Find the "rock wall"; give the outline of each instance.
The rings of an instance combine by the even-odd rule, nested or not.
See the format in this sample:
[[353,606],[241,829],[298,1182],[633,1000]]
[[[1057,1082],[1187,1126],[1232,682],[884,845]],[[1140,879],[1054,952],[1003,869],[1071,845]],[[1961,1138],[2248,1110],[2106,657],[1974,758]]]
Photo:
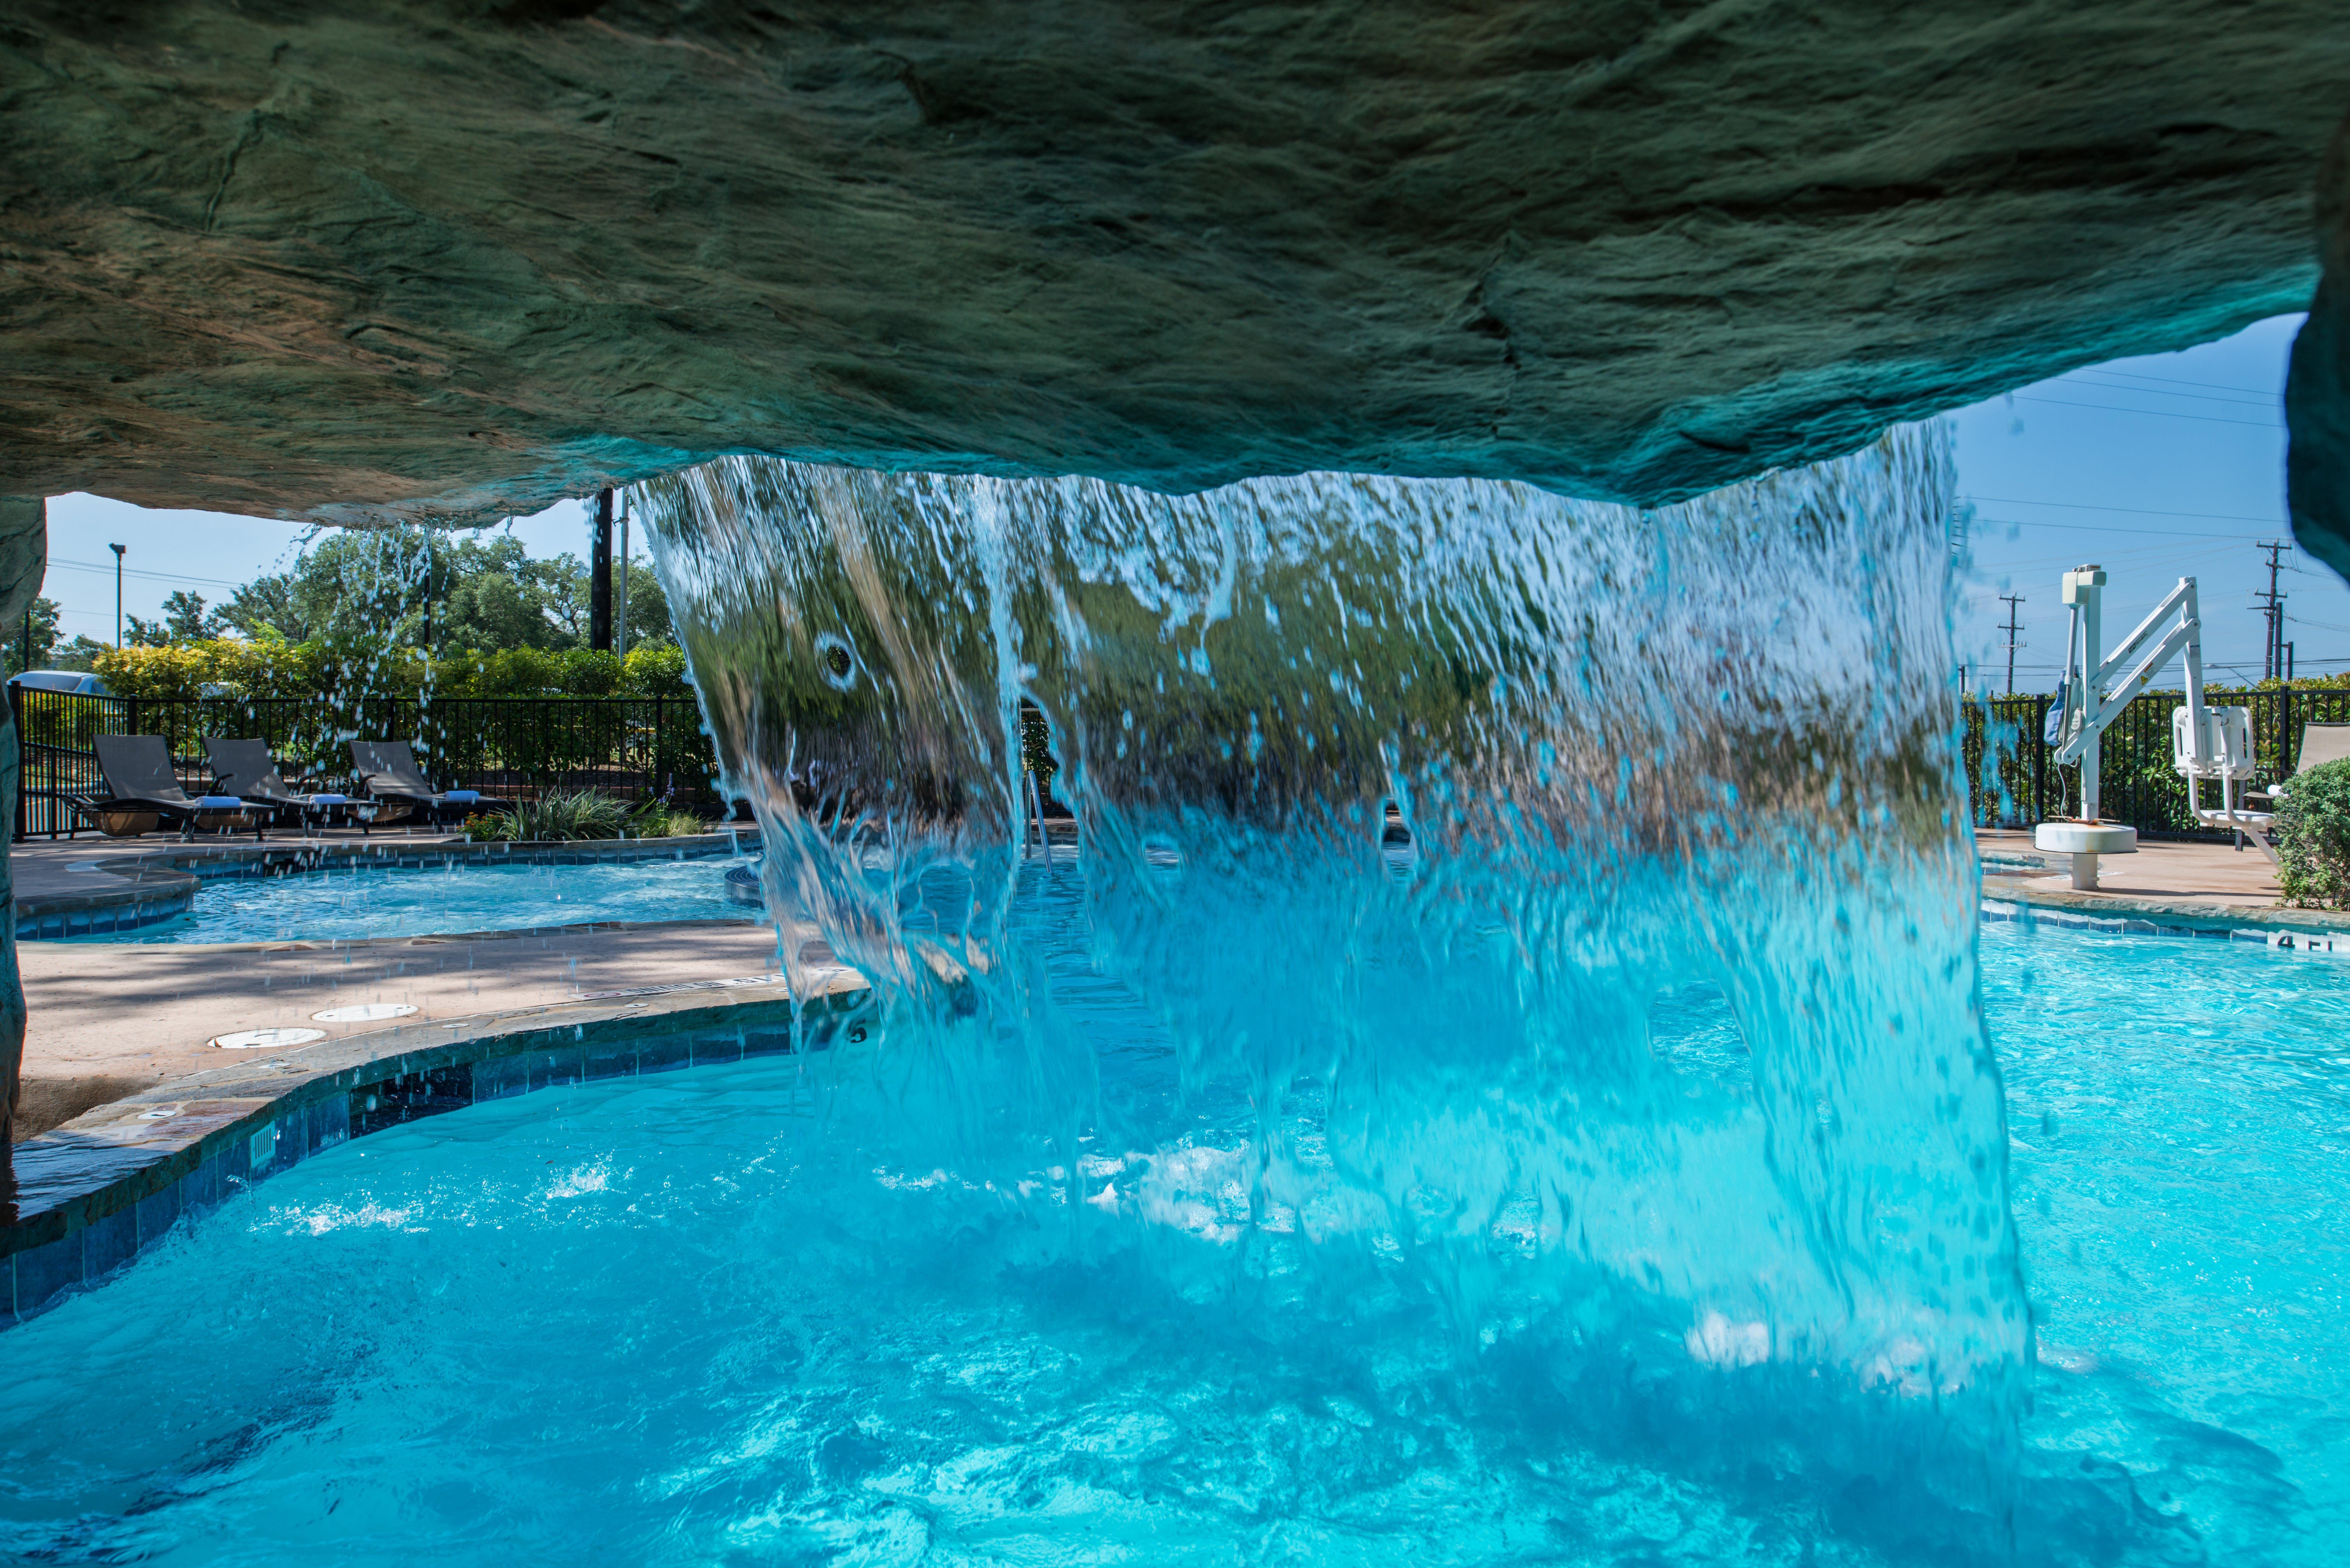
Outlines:
[[2350,13],[2335,0],[2002,0],[1931,7],[1854,0],[1284,4],[1102,4],[401,0],[309,4],[0,0],[0,483],[20,494],[87,488],[136,501],[359,522],[381,503],[452,517],[493,515],[734,450],[870,465],[1088,472],[1172,490],[1309,468],[1519,476],[1581,494],[1656,502],[1856,446],[1883,427],[2084,362],[2200,340],[2308,300],[2310,183],[2350,85]]
[[[17,964],[13,872],[7,855],[0,853],[0,1202],[13,1196],[6,1161],[16,1110],[27,1009]],[[0,628],[14,627],[39,590],[47,561],[46,502],[40,497],[0,496]],[[0,821],[13,834],[20,778],[20,760],[12,703],[0,704]]]
[[2324,270],[2306,322],[2295,341],[2287,389],[2287,406],[2291,434],[2288,464],[2292,520],[2300,544],[2350,580],[2350,121],[2345,121],[2326,160],[2319,186],[2317,223]]

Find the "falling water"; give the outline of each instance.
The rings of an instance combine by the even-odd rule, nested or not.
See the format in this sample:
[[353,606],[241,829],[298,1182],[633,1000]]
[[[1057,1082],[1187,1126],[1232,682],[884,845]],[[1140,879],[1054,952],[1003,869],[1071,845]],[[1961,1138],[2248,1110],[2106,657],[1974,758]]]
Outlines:
[[[645,498],[663,576],[728,778],[760,815],[773,898],[876,982],[889,1025],[828,1069],[886,1085],[890,1126],[860,1135],[911,1172],[950,1168],[1034,1217],[1073,1262],[1137,1254],[1171,1302],[1239,1292],[1265,1315],[1325,1326],[1401,1296],[1436,1304],[1430,1330],[1466,1359],[1538,1345],[1565,1401],[1607,1404],[1611,1421],[1687,1426],[1718,1459],[1760,1443],[1838,1465],[1894,1432],[1943,1494],[1998,1484],[1949,1454],[1995,1455],[2032,1345],[2008,1207],[2001,1085],[1976,1009],[1973,867],[1953,745],[1947,607],[1951,458],[1939,433],[1904,430],[1857,455],[1650,512],[1503,484],[1311,473],[1174,498],[1096,482],[879,473],[758,459],[725,460],[655,484]],[[1018,704],[1046,714],[1083,851],[1042,857],[1019,760]]]

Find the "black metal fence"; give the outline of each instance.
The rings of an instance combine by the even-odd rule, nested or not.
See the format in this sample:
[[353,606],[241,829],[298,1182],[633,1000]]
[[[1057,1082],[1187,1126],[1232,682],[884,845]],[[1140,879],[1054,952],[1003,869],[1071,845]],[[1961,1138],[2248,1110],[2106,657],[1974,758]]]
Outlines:
[[204,737],[257,737],[267,741],[286,779],[297,789],[349,790],[349,739],[406,740],[436,788],[473,788],[503,799],[556,788],[597,787],[626,800],[666,796],[681,805],[719,812],[712,751],[691,696],[629,698],[355,698],[147,700],[9,688],[22,760],[15,837],[54,836],[71,826],[67,795],[105,794],[92,741],[99,734],[160,734],[166,738],[183,784],[194,794],[212,780]]
[[[250,699],[228,697],[169,701],[9,688],[22,759],[15,836],[55,836],[69,828],[68,794],[104,794],[92,740],[100,733],[163,734],[184,784],[194,793],[211,781],[204,736],[258,737],[268,742],[286,778],[298,789],[348,789],[350,738],[406,740],[438,788],[472,788],[504,799],[554,788],[598,787],[626,800],[666,796],[681,805],[719,812],[713,753],[691,697]],[[2055,768],[2041,737],[2051,698],[2033,696],[1964,701],[1962,746],[1974,825],[2025,826],[2078,811],[2077,767]],[[2200,827],[2189,814],[2186,785],[2171,765],[2171,715],[2179,693],[2147,693],[2136,700],[2106,732],[2101,746],[2101,815],[2154,837],[2226,839],[2226,832]],[[2258,785],[2290,778],[2298,761],[2303,725],[2350,722],[2350,688],[2283,689],[2218,697],[2215,701],[2251,709]]]
[[[2056,768],[2042,738],[2051,697],[2033,696],[1964,701],[1962,746],[1974,822],[1978,826],[2026,826],[2075,814],[2080,806],[2077,766]],[[2104,734],[2100,753],[2100,816],[2134,826],[2146,837],[2225,841],[2229,833],[2198,825],[2189,814],[2187,787],[2172,762],[2172,713],[2185,700],[2179,692],[2149,692],[2135,700]],[[2289,779],[2297,765],[2304,725],[2350,723],[2350,688],[2284,689],[2212,696],[2213,706],[2247,706],[2252,714],[2256,787]],[[2205,784],[2204,805],[2218,805],[2217,786]]]

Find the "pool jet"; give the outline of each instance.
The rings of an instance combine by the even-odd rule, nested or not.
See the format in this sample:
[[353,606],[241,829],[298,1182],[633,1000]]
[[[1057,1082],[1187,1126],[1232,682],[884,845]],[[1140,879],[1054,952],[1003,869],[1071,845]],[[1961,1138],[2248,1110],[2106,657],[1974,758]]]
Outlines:
[[[2274,863],[2275,854],[2260,833],[2273,818],[2239,806],[2236,787],[2252,776],[2251,723],[2249,707],[2214,708],[2205,704],[2196,580],[2184,576],[2109,658],[2102,656],[2101,596],[2107,576],[2101,566],[2087,564],[2063,574],[2061,597],[2070,613],[2065,672],[2059,706],[2051,711],[2044,735],[2058,766],[2080,764],[2081,814],[2077,819],[2038,824],[2033,834],[2036,848],[2069,855],[2074,889],[2097,890],[2099,857],[2137,851],[2137,829],[2100,819],[2100,736],[2175,654],[2182,659],[2187,702],[2172,712],[2173,766],[2188,783],[2189,811],[2204,826],[2227,826],[2246,836]],[[2221,805],[2214,811],[2201,805],[2199,787],[2206,778],[2220,784]]]

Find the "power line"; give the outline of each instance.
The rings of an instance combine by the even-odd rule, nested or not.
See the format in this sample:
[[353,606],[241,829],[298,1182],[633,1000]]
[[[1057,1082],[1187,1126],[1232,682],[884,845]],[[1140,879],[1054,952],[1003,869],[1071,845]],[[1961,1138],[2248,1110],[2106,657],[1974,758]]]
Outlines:
[[2014,678],[2017,633],[2020,629],[2020,606],[2024,600],[2023,596],[2002,595],[2001,598],[2010,606],[2010,617],[2005,628],[2007,634],[2007,679],[2004,691],[2012,693],[2014,690]]
[[2292,547],[2289,544],[2272,541],[2259,542],[2255,546],[2268,554],[2269,586],[2264,593],[2255,592],[2255,598],[2265,598],[2264,615],[2267,620],[2263,679],[2274,678],[2283,672],[2285,662],[2283,634],[2285,596],[2277,587],[2282,553]]
[[2147,396],[2166,396],[2191,400],[2215,401],[2230,406],[2272,408],[2277,406],[2281,395],[2272,395],[2257,399],[2216,397],[2207,393],[2172,391],[2156,388],[2146,388],[2118,385],[2113,383],[2079,380],[2066,377],[2056,379],[2058,383],[2082,386],[2094,389],[2126,390]]
[[1970,501],[2002,504],[2016,504],[2148,515],[2198,518],[2208,520],[2252,522],[2274,524],[2283,521],[2278,517],[2205,514],[2086,504],[2073,504],[2022,498],[1992,497],[1977,495],[1965,498]]
[[2281,395],[2281,391],[2270,389],[2255,389],[2174,378],[2157,377],[2140,373],[2117,371],[2100,366],[2090,368],[2088,373],[2092,373],[2162,382],[2174,385],[2200,387],[2220,390],[2238,391],[2265,395]]
[[2229,424],[2278,431],[2285,428],[2280,421],[2251,421],[2179,412],[2125,408],[2117,406],[2095,404],[2013,394],[2016,400],[2126,413],[2147,417],[2158,417]]
[[[2211,538],[2211,530],[2158,530],[2139,526],[2099,525],[1979,516],[1975,519],[1979,523],[1998,524],[2013,526],[2061,527],[2074,531],[2120,533],[2137,535],[2192,538]],[[2277,519],[2257,520],[2274,524]]]
[[[228,580],[129,568],[125,568],[123,575],[155,580],[189,583],[234,588],[244,585]],[[47,565],[78,571],[101,573],[109,576],[115,575],[114,566],[51,557]]]

